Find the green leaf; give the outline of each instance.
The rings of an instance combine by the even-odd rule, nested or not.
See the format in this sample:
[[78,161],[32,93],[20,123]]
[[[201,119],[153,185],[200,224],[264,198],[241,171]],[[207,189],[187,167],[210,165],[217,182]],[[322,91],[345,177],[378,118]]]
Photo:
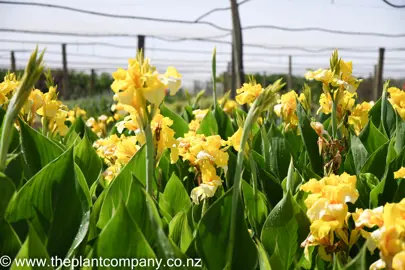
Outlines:
[[359,198],[356,202],[356,205],[359,205],[360,208],[366,209],[371,207],[370,202],[370,194],[373,189],[379,184],[379,180],[373,174],[369,173],[361,173],[357,179],[356,184],[356,188],[359,192]]
[[[69,130],[65,136],[64,141],[67,142],[72,141],[72,139],[79,135],[82,139],[86,133],[88,137],[91,143],[92,143],[100,138],[88,127],[86,125],[84,121],[81,117],[78,117],[69,129]],[[73,138],[70,137],[74,136],[73,137]]]
[[299,128],[302,140],[306,150],[308,153],[309,158],[313,171],[318,174],[321,174],[323,170],[323,163],[322,158],[319,154],[318,146],[317,141],[318,141],[318,137],[316,133],[312,128],[308,117],[306,114],[304,109],[299,102],[297,105],[297,113],[299,120]]
[[101,208],[100,215],[97,225],[97,227],[102,228],[104,227],[113,215],[114,211],[118,206],[122,199],[127,202],[130,195],[130,190],[132,183],[132,174],[133,172],[138,179],[142,179],[144,182],[146,178],[146,163],[145,152],[146,149],[143,145],[138,151],[124,167],[116,178],[111,183],[106,191],[106,197]]
[[0,237],[0,254],[7,255],[11,257],[15,256],[20,248],[21,244],[18,237],[12,228],[9,224],[4,218],[4,214],[6,210],[8,204],[15,192],[15,186],[13,182],[9,178],[4,175],[0,173]]
[[[27,238],[20,250],[13,263],[11,267],[12,270],[27,269],[25,270],[34,269],[54,269],[49,265],[51,265],[51,261],[46,249],[44,245],[41,241],[32,225],[30,223],[29,229],[29,233]],[[26,259],[34,259],[43,260],[43,265],[38,265],[30,266],[26,265],[22,266],[19,266],[15,263],[18,259],[20,263]]]
[[384,87],[383,94],[381,98],[382,103],[381,104],[381,117],[380,130],[382,130],[388,137],[389,138],[393,136],[395,132],[396,120],[396,113],[388,99],[388,91],[387,93],[388,84],[386,83],[385,82]]
[[371,154],[365,163],[361,170],[361,173],[371,173],[378,177],[378,178],[382,178],[383,175],[386,169],[386,159],[388,151],[388,147],[389,143],[386,143],[383,145],[377,150]]
[[267,201],[265,196],[259,189],[255,195],[253,189],[247,182],[243,180],[242,183],[242,191],[248,218],[251,225],[255,229],[254,231],[259,235],[260,235],[262,227],[267,217],[269,209],[268,210]]
[[[265,249],[272,258],[270,261],[275,269],[289,269],[292,263],[298,247],[298,238],[297,231],[298,227],[297,222],[294,217],[294,207],[293,207],[291,194],[289,191],[286,196],[280,201],[270,213],[264,225],[261,236],[261,240]],[[279,260],[272,256],[275,251],[278,246],[278,256],[280,256]]]
[[272,206],[274,206],[282,199],[283,195],[283,190],[281,186],[279,181],[268,172],[264,170],[259,166],[258,167],[258,179],[259,183],[262,188],[261,188],[266,196],[268,201],[271,205]]
[[291,148],[282,134],[277,128],[273,125],[270,129],[268,136],[269,136],[270,148],[270,166],[271,170],[275,172],[278,177],[280,181],[286,177],[287,175],[288,168],[291,157]]
[[203,134],[207,136],[216,135],[218,134],[218,127],[217,122],[211,110],[209,110],[201,122],[200,126],[197,132],[197,134]]
[[184,133],[187,133],[189,129],[188,130],[188,125],[182,117],[169,109],[163,103],[160,107],[160,113],[164,116],[170,118],[173,122],[172,126],[171,127],[175,132],[175,136],[176,138],[185,136],[184,135]]
[[[93,257],[112,258],[156,258],[156,256],[139,227],[134,221],[129,213],[127,208],[124,202],[121,202],[118,207],[114,215],[101,232],[96,243],[96,253]],[[116,269],[127,269],[126,267],[122,266]]]
[[102,162],[95,150],[92,146],[86,134],[79,144],[74,148],[75,156],[75,162],[80,168],[87,182],[89,188],[98,178],[101,172],[102,166]]
[[367,244],[364,244],[360,251],[355,258],[348,263],[344,268],[346,270],[365,270],[369,269],[366,260]]
[[[232,199],[232,194],[233,188],[230,188],[223,196],[214,202],[201,219],[198,226],[196,234],[196,244],[198,256],[202,259],[206,268],[211,270],[222,269],[230,264],[235,267],[231,269],[256,269],[258,256],[256,247],[249,235],[243,216],[243,207],[239,207],[237,227],[236,230],[237,234],[236,242],[233,250],[229,250],[229,242],[228,244],[231,217]],[[233,253],[234,262],[227,262],[226,250]],[[240,197],[238,202],[241,203]]]
[[381,104],[382,102],[380,97],[375,103],[370,110],[368,114],[369,115],[369,119],[373,122],[374,126],[379,127],[381,122]]
[[218,127],[218,133],[224,141],[225,140],[226,140],[234,134],[234,129],[233,129],[231,121],[229,117],[223,110],[220,105],[215,107],[214,112],[214,116],[215,116]]
[[395,149],[398,154],[404,149],[405,145],[405,120],[402,119],[398,113],[396,116],[396,134]]
[[350,151],[347,155],[347,156],[351,155],[356,174],[359,174],[369,155],[366,149],[363,144],[359,138],[353,135],[351,138],[351,147]]
[[26,177],[31,177],[39,171],[49,163],[58,157],[63,153],[63,149],[54,142],[49,139],[29,126],[24,122],[20,120],[21,136],[21,145],[24,159],[31,174]]
[[165,212],[169,214],[173,217],[178,213],[191,204],[190,198],[183,184],[174,173],[173,173],[170,179],[165,188],[163,195],[158,199],[163,200],[167,203],[165,204],[159,202],[159,205]]
[[261,242],[257,240],[258,256],[259,260],[259,264],[260,270],[270,270],[272,269],[268,255]]
[[360,139],[367,150],[370,155],[374,152],[384,144],[388,141],[388,138],[375,127],[372,121],[369,121],[365,128],[364,128],[359,136]]
[[174,217],[170,222],[169,227],[169,236],[174,242],[176,244],[180,247],[181,252],[185,253],[188,249],[193,240],[193,233],[192,228],[190,224],[192,222],[188,218],[188,212],[192,209],[190,208],[182,210],[181,212],[177,213]]
[[80,184],[83,180],[76,173],[73,158],[73,148],[71,148],[58,158],[47,165],[26,183],[11,200],[6,212],[6,219],[11,223],[36,218],[40,214],[41,219],[47,222],[49,226],[42,228],[37,224],[33,224],[37,232],[46,231],[48,237],[47,248],[51,256],[55,256],[64,257],[71,245],[79,229],[84,213],[89,209],[83,209],[83,205],[88,204],[85,192]]

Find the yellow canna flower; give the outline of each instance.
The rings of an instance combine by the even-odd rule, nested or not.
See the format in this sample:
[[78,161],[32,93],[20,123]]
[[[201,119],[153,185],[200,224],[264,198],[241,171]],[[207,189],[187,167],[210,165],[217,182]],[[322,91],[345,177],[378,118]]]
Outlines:
[[202,109],[197,109],[192,112],[195,117],[196,120],[201,122],[204,118],[208,112],[209,110],[210,109],[200,110]]
[[218,100],[218,102],[221,106],[222,105],[224,112],[226,112],[228,114],[232,114],[235,109],[238,108],[238,103],[236,101],[228,99],[226,99],[225,104],[223,104],[224,100],[224,98],[222,98]]
[[8,73],[4,78],[3,82],[0,83],[0,105],[2,105],[8,102],[8,101],[11,97],[20,84],[20,81],[18,81],[15,74],[13,73]]
[[405,119],[405,93],[404,91],[399,89],[400,88],[392,87],[391,87],[387,90],[390,94],[389,102],[390,100],[390,102],[401,117],[403,119]]
[[189,162],[191,166],[195,167],[197,171],[197,175],[200,177],[199,186],[192,190],[191,197],[195,203],[199,203],[199,201],[214,195],[217,187],[221,185],[220,177],[216,173],[216,168],[221,168],[226,172],[229,157],[227,151],[222,146],[226,144],[219,135],[207,136],[200,134],[196,134],[192,132],[186,133],[184,138],[178,138],[177,152],[176,154],[184,160]]
[[371,104],[367,102],[363,102],[363,103],[357,105],[348,118],[348,124],[353,126],[354,129],[356,133],[356,135],[359,135],[361,131],[365,126],[368,122],[368,113],[372,107],[372,104]]
[[[310,231],[310,236],[301,245],[307,249],[310,246],[317,245],[321,245],[320,248],[325,248],[334,244],[334,233],[347,244],[349,244],[348,238],[348,233],[346,219],[348,215],[348,209],[347,202],[353,203],[357,200],[359,195],[356,189],[356,177],[343,172],[340,176],[332,174],[319,180],[313,179],[302,185],[299,189],[310,193],[305,201],[307,209],[307,215],[311,222]],[[324,258],[330,257],[326,252]]]
[[401,167],[398,171],[394,172],[394,178],[397,179],[401,178],[405,178],[405,167]]
[[[291,128],[296,128],[298,124],[298,117],[296,113],[297,102],[296,101],[298,97],[297,93],[293,90],[281,96],[280,100],[277,102],[280,104],[275,105],[274,108],[274,112],[275,112],[277,116],[282,117],[283,120],[286,125],[285,126],[285,130],[287,130]],[[301,94],[300,99],[301,100],[305,100],[305,96]]]
[[[338,95],[339,99],[337,101],[337,116],[339,121],[343,116],[344,116],[346,112],[350,112],[352,111],[355,104],[355,98],[357,94],[346,91],[344,91],[342,95]],[[319,102],[321,107],[319,108],[318,113],[322,112],[325,114],[330,114],[332,111],[332,98],[330,94],[326,93],[328,94],[322,93]]]
[[252,83],[244,83],[242,87],[238,89],[237,88],[237,92],[236,101],[241,105],[247,104],[251,105],[254,101],[261,93],[263,90],[262,86],[260,84]]
[[229,137],[227,142],[226,143],[227,145],[232,146],[233,146],[234,149],[239,152],[240,148],[240,144],[243,131],[243,128],[241,127],[239,127],[237,131],[230,137]]
[[[154,66],[151,65],[148,58],[143,58],[142,53],[138,53],[136,58],[128,60],[128,66],[126,70],[121,68],[114,72],[113,75],[114,81],[111,86],[112,89],[115,93],[115,99],[120,103],[131,107],[136,110],[142,119],[144,111],[146,108],[146,101],[150,102],[158,107],[164,99],[166,89],[170,89],[170,95],[176,94],[181,84],[181,76],[174,67],[169,67],[165,74],[159,74]],[[128,111],[132,114],[132,108]]]
[[393,259],[392,264],[392,268],[396,270],[404,270],[405,268],[405,250],[402,250],[402,251],[396,254]]

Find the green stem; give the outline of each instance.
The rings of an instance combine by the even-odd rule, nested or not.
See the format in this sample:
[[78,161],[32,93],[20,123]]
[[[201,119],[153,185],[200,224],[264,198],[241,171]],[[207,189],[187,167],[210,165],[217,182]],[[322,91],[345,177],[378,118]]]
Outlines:
[[11,135],[13,122],[15,121],[15,117],[11,114],[7,113],[3,121],[2,126],[2,130],[0,142],[0,172],[4,172],[4,171],[6,167],[6,163],[8,150],[12,137]]
[[208,208],[208,199],[204,199],[206,200],[203,200],[202,211],[202,216],[205,215],[206,212]]
[[332,124],[332,137],[335,138],[336,138],[337,132],[337,107],[336,100],[333,100],[332,105],[332,116],[331,114],[332,120],[331,118]]
[[238,153],[233,186],[232,203],[231,219],[230,230],[229,247],[228,254],[229,269],[232,269],[232,265],[236,236],[236,232],[237,222],[244,222],[237,220],[238,216],[238,209],[240,197],[241,183],[241,175],[243,166],[244,158],[245,147],[254,122],[256,121],[257,115],[256,101],[250,109],[247,116],[244,126],[241,139],[240,145],[240,149]]
[[152,133],[151,128],[149,123],[148,123],[145,128],[144,133],[145,131],[146,143],[146,165],[147,169],[146,174],[146,190],[148,194],[152,196],[153,194],[153,188],[154,166],[154,145]]
[[214,48],[212,60],[212,74],[213,90],[214,108],[216,111],[217,103],[216,80],[216,48]]
[[9,147],[11,142],[13,129],[13,124],[17,118],[19,113],[24,105],[29,96],[32,89],[35,85],[39,78],[43,70],[42,62],[43,54],[42,52],[38,57],[38,52],[36,48],[35,50],[31,55],[27,65],[22,79],[20,85],[17,89],[10,102],[8,106],[6,114],[3,120],[1,131],[0,144],[0,172],[4,172],[6,168],[7,164],[7,155]]

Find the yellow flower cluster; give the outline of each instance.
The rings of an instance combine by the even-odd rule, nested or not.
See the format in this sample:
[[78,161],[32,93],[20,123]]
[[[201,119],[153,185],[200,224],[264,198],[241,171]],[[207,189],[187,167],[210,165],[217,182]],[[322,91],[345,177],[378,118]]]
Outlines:
[[150,60],[147,58],[144,59],[142,53],[138,53],[137,58],[128,60],[128,67],[126,70],[121,68],[114,72],[113,75],[114,81],[111,86],[112,89],[115,93],[114,99],[124,106],[125,110],[131,113],[136,110],[143,119],[146,108],[146,101],[154,105],[159,106],[165,97],[166,89],[170,89],[170,95],[174,95],[180,87],[181,83],[181,76],[174,67],[168,67],[167,71],[163,74],[159,74],[154,66],[150,65]]
[[137,143],[137,138],[134,136],[130,136],[126,137],[125,135],[118,136],[114,134],[104,139],[100,139],[96,141],[93,145],[96,149],[97,154],[100,156],[109,167],[107,169],[103,174],[104,178],[108,184],[118,175],[122,167],[127,164],[133,155],[138,151],[140,147]]
[[209,109],[202,110],[200,109],[196,109],[198,110],[194,110],[193,113],[195,119],[191,120],[188,126],[189,126],[189,132],[194,133],[196,133],[200,127],[201,122],[204,118],[207,113],[208,113]]
[[[339,121],[347,112],[351,112],[355,104],[355,99],[357,95],[356,93],[352,93],[348,91],[343,91],[343,95],[339,95],[340,97],[337,101],[337,116]],[[319,102],[321,107],[319,108],[318,113],[321,112],[325,114],[330,114],[332,111],[332,99],[331,94],[327,93],[322,93],[320,97],[320,101]]]
[[254,83],[244,83],[242,87],[238,89],[237,88],[237,92],[236,101],[241,105],[247,104],[251,105],[254,101],[263,91],[262,85]]
[[[382,206],[372,210],[368,209],[356,209],[356,213],[352,215],[356,225],[356,229],[361,231],[362,236],[369,240],[368,245],[369,250],[373,252],[377,247],[380,251],[380,259],[371,265],[369,269],[396,269],[394,270],[404,269],[405,265],[405,199],[404,199],[398,203],[387,203],[384,207]],[[374,231],[370,232],[370,229],[377,227]],[[364,227],[370,228],[366,231]]]
[[84,121],[85,120],[87,116],[87,112],[83,109],[79,108],[81,107],[76,106],[73,110],[69,110],[68,115],[68,116],[67,120],[72,123],[74,123],[75,122],[77,118],[81,117]]
[[0,83],[0,106],[7,103],[13,94],[15,90],[16,90],[20,83],[20,81],[18,81],[15,74],[13,73],[8,73],[4,78],[3,82]]
[[348,207],[346,203],[350,202],[354,203],[360,195],[356,189],[356,176],[352,176],[346,173],[339,176],[332,174],[319,180],[312,179],[301,186],[301,190],[310,193],[305,201],[307,209],[307,215],[311,221],[310,234],[306,240],[302,244],[307,252],[309,246],[320,246],[319,253],[325,260],[331,260],[331,256],[324,250],[326,248],[334,245],[334,232],[346,243],[348,238],[344,229],[347,225],[345,219],[348,213]]
[[360,104],[357,104],[356,106],[348,118],[348,124],[352,126],[353,126],[354,129],[356,134],[359,135],[361,131],[365,126],[368,122],[368,114],[374,103],[370,102],[364,102]]
[[[174,136],[175,132],[169,127],[174,123],[171,119],[162,115],[157,111],[151,122],[151,126],[156,152],[156,159],[159,160],[165,149],[171,149],[171,154],[172,160],[176,160],[177,154],[177,142]],[[140,122],[139,118],[136,113],[132,113],[124,118],[124,120],[119,122],[116,124],[118,133],[122,133],[124,129],[128,130],[135,133],[136,139],[142,146],[146,141],[145,135]]]
[[86,121],[86,126],[90,127],[93,132],[99,137],[102,137],[106,135],[107,130],[107,126],[109,123],[114,121],[115,120],[111,117],[107,117],[106,115],[100,115],[97,120],[95,118],[91,117]]
[[[238,103],[236,101],[228,99],[227,99],[222,98],[218,100],[218,103],[223,107],[223,111],[227,113],[228,114],[232,114],[235,109],[238,108]],[[225,104],[224,102],[225,100]]]
[[302,92],[299,97],[298,94],[293,90],[283,95],[282,95],[280,99],[278,100],[278,104],[274,106],[274,112],[275,112],[277,116],[282,117],[283,120],[285,124],[285,130],[292,129],[296,128],[298,124],[298,117],[296,113],[296,111],[297,103],[296,101],[298,98],[300,102],[305,103],[305,96]]
[[185,162],[186,160],[197,170],[198,176],[198,182],[199,186],[193,189],[191,193],[191,197],[194,203],[198,204],[202,200],[214,196],[215,193],[218,187],[222,185],[221,179],[217,174],[217,168],[223,168],[226,172],[229,157],[226,148],[222,147],[225,143],[219,135],[210,136],[206,136],[202,134],[196,134],[193,132],[189,132],[185,134],[184,138],[178,138],[178,154]]
[[[338,60],[337,53],[332,56],[330,69],[319,69],[315,71],[310,71],[305,74],[306,79],[319,81],[323,83],[323,89],[325,93],[331,93],[331,88],[336,89],[343,91],[347,91],[351,93],[355,92],[362,80],[355,78],[352,74],[352,62],[350,61],[346,62],[341,59]],[[332,60],[335,58],[335,61]]]
[[36,120],[36,114],[42,117],[42,124],[47,126],[47,129],[50,134],[58,134],[63,137],[68,131],[68,127],[65,123],[68,117],[68,110],[67,106],[62,103],[57,97],[57,86],[51,86],[47,93],[43,93],[39,90],[35,89],[31,92],[29,97],[22,109],[22,113],[26,118],[27,122],[31,124]]
[[387,91],[390,93],[390,97],[389,101],[390,101],[394,108],[401,117],[403,119],[405,119],[405,91],[403,91],[398,88],[394,87],[390,87]]

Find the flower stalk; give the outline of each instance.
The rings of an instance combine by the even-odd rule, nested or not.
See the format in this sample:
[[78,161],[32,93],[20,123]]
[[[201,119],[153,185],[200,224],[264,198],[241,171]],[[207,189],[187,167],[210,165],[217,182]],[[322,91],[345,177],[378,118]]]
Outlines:
[[236,240],[237,235],[236,234],[237,223],[242,221],[238,221],[239,202],[241,194],[241,182],[246,146],[250,133],[254,124],[263,111],[265,111],[269,105],[269,104],[273,104],[276,94],[283,86],[280,79],[272,85],[265,89],[253,103],[248,112],[243,128],[240,144],[240,148],[237,156],[237,160],[234,177],[232,200],[232,208],[231,217],[229,245],[230,247],[228,251],[228,261],[230,264],[229,269],[232,269],[232,264],[234,251]]
[[217,106],[217,100],[216,83],[216,48],[214,48],[212,59],[212,74],[213,90],[214,108],[215,110]]
[[13,132],[12,127],[17,118],[19,113],[27,100],[32,90],[39,78],[42,73],[44,68],[42,64],[43,57],[44,51],[38,55],[38,49],[37,47],[31,55],[27,65],[24,72],[20,86],[17,88],[16,93],[11,99],[4,118],[2,125],[0,141],[0,172],[4,172],[6,168],[7,164],[7,155],[8,151],[11,141]]

